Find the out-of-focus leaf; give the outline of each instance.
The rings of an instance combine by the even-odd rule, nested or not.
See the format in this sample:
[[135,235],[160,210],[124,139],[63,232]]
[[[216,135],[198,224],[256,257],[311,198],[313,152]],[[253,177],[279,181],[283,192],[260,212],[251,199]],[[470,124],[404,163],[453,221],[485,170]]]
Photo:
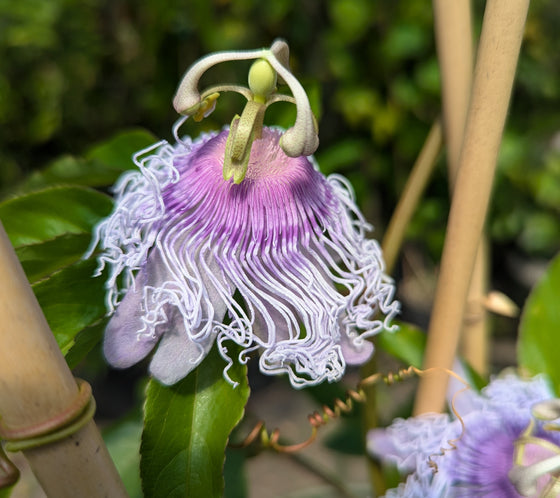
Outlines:
[[108,321],[108,319],[104,319],[96,323],[83,329],[76,335],[73,343],[65,356],[66,361],[71,370],[75,368],[88,354],[101,340]]
[[18,192],[27,192],[51,186],[72,185],[92,187],[106,187],[112,185],[124,171],[135,167],[132,157],[135,153],[149,146],[157,141],[156,137],[147,131],[140,129],[135,129],[122,132],[109,140],[93,147],[86,154],[86,159],[65,155],[54,160],[43,169],[35,172],[19,186]]
[[341,172],[355,166],[358,163],[364,159],[368,148],[368,144],[362,140],[354,139],[350,139],[339,142],[325,150],[317,154],[317,161],[322,172],[326,175],[335,172]]
[[38,282],[32,286],[36,296],[60,348],[65,355],[73,345],[77,334],[85,328],[96,323],[103,318],[106,312],[104,301],[104,279],[92,277],[97,265],[95,260],[87,260],[68,267],[52,275],[49,279]]
[[245,457],[245,452],[238,449],[227,448],[224,470],[224,477],[225,483],[224,498],[246,498],[248,494],[246,476],[244,471]]
[[[222,497],[224,490],[223,470],[225,450],[230,433],[241,419],[249,393],[246,366],[235,361],[228,371],[229,377],[240,384],[235,388],[223,378],[224,362],[215,345],[202,363],[183,380],[172,386],[165,386],[152,379],[148,385],[141,450],[141,474],[145,498],[161,498],[187,496]],[[232,357],[237,358],[235,348],[230,348]]]
[[109,428],[103,431],[103,438],[128,493],[131,498],[142,498],[142,492],[140,474],[140,443],[142,431],[142,423],[141,416],[128,417]]
[[16,247],[23,245],[34,244],[47,241],[68,233],[76,234],[91,233],[93,227],[100,219],[106,217],[112,210],[112,201],[108,196],[87,188],[77,187],[55,187],[9,199],[0,204],[0,218],[12,243]]
[[21,246],[16,249],[16,253],[31,284],[46,277],[54,272],[79,261],[87,250],[91,240],[91,236],[88,232],[78,234],[65,234],[42,243]]
[[521,318],[517,348],[518,363],[531,374],[546,373],[551,380],[556,394],[560,394],[560,364],[557,353],[558,349],[557,333],[560,328],[560,308],[558,304],[560,293],[560,256],[557,256],[551,263],[542,279],[533,289],[525,304]]
[[549,250],[557,248],[560,237],[560,223],[558,219],[558,213],[534,212],[526,219],[520,235],[520,245],[529,252]]
[[398,322],[399,329],[394,332],[383,331],[376,337],[376,341],[379,347],[403,362],[407,365],[411,365],[420,368],[422,364],[423,355],[426,342],[426,334],[418,328],[408,323]]
[[356,418],[351,419],[341,419],[338,424],[336,429],[326,437],[324,444],[329,448],[340,453],[354,455],[364,455],[364,442],[362,426]]
[[157,139],[154,135],[147,131],[142,129],[123,131],[110,140],[92,148],[85,154],[87,158],[98,164],[96,167],[106,171],[113,170],[117,175],[127,170],[135,167],[131,157],[139,151],[155,143]]

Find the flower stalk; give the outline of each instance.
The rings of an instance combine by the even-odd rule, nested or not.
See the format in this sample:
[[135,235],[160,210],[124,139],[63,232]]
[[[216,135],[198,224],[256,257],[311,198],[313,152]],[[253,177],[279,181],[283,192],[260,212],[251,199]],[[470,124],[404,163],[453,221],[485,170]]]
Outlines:
[[[79,394],[78,387],[61,353],[5,232],[0,223],[0,339],[0,419],[3,427],[15,432],[21,429],[43,425],[48,421],[58,418],[74,404]],[[59,441],[23,451],[34,473],[47,495],[63,498],[80,496],[97,497],[127,497],[126,492],[94,422],[90,419],[82,428],[68,437]]]
[[[461,151],[455,191],[452,201],[442,259],[441,268],[429,330],[424,367],[450,369],[457,349],[474,264],[489,202],[497,158],[512,88],[528,8],[529,0],[490,0],[486,6],[473,83],[473,89],[467,118],[465,136]],[[421,379],[415,405],[414,413],[439,412],[444,408],[447,383],[447,376],[443,373],[439,375],[434,375]]]

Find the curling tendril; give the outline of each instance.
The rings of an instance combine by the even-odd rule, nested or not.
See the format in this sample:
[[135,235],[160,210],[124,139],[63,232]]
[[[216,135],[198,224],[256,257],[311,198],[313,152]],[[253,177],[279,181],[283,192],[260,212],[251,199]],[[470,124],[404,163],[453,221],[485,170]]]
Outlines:
[[454,372],[450,370],[435,367],[424,370],[412,366],[385,374],[376,373],[361,380],[355,389],[348,390],[345,399],[338,398],[334,400],[332,408],[326,405],[323,406],[320,412],[316,411],[308,416],[308,420],[311,427],[311,433],[308,439],[298,444],[286,445],[280,443],[280,430],[276,429],[269,433],[263,421],[258,422],[241,443],[237,444],[231,444],[232,447],[243,448],[252,444],[260,438],[261,445],[265,448],[269,448],[281,453],[291,453],[299,451],[305,448],[315,441],[319,428],[326,425],[332,420],[338,418],[341,414],[351,412],[355,402],[362,403],[366,401],[365,387],[382,382],[389,386],[416,376],[420,377],[426,375],[437,372],[444,372],[458,380],[466,386],[454,394],[451,403],[452,412],[460,422],[462,431],[458,438],[447,441],[449,447],[440,449],[440,453],[429,456],[429,465],[437,474],[438,468],[432,457],[442,455],[457,448],[455,443],[462,438],[465,431],[465,425],[454,405],[456,397],[463,392],[470,388],[467,382]]

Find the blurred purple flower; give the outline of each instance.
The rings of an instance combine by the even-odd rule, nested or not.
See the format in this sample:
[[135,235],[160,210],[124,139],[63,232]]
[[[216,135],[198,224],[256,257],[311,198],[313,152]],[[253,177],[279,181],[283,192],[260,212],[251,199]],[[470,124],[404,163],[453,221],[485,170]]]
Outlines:
[[[369,431],[367,444],[369,453],[384,462],[395,464],[400,472],[409,475],[406,482],[387,492],[386,497],[468,498],[473,497],[514,498],[525,496],[558,496],[559,481],[548,472],[558,472],[560,465],[556,460],[560,452],[560,434],[535,418],[531,408],[557,402],[544,379],[540,376],[528,381],[510,375],[493,381],[478,395],[472,391],[465,393],[459,412],[465,427],[463,433],[460,420],[445,414],[428,414],[404,420],[397,418],[389,428]],[[560,416],[558,410],[551,419]]]
[[110,364],[123,369],[143,359],[158,345],[149,367],[152,374],[166,385],[180,381],[202,361],[215,342],[227,363],[223,375],[234,360],[228,354],[228,340],[243,348],[237,360],[244,363],[252,350],[260,350],[260,370],[266,374],[287,373],[294,388],[342,378],[346,364],[361,364],[371,356],[374,346],[365,339],[381,331],[398,310],[392,281],[384,274],[381,252],[377,242],[365,237],[370,228],[357,208],[348,181],[334,174],[325,179],[309,156],[288,157],[279,146],[281,131],[264,127],[261,138],[254,140],[245,178],[239,185],[223,178],[223,164],[228,131],[204,135],[197,140],[183,139],[172,145],[163,141],[135,156],[139,171],[125,173],[115,186],[116,202],[113,214],[96,228],[96,239],[102,250],[99,272],[108,267],[108,308],[113,314],[105,333],[104,352]]

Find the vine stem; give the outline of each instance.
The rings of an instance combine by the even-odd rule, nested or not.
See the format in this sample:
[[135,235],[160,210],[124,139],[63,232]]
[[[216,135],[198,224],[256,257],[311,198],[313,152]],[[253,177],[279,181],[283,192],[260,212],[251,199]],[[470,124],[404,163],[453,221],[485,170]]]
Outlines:
[[[452,367],[459,339],[471,277],[490,197],[499,149],[507,112],[529,4],[529,0],[488,0],[486,5],[479,48],[475,68],[472,92],[461,151],[455,189],[451,205],[439,279],[430,324],[423,368],[439,367],[448,369]],[[448,380],[446,375],[434,375],[420,379],[414,410],[415,414],[443,411]]]
[[[23,428],[39,426],[49,420],[55,419],[72,405],[78,396],[78,386],[63,357],[30,286],[4,229],[0,223],[0,416],[3,426],[15,431]],[[57,442],[23,451],[36,477],[47,495],[59,498],[72,498],[80,496],[95,498],[109,496],[117,498],[128,496],[94,422],[90,420],[86,425],[70,436]]]

